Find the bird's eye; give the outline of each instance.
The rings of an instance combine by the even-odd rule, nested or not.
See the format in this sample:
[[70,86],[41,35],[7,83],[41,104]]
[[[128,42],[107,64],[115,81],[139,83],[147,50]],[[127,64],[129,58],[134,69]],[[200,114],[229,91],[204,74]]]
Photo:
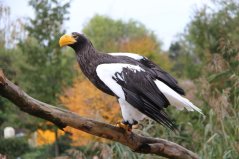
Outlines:
[[79,38],[78,37],[78,35],[74,34],[71,36],[75,39]]

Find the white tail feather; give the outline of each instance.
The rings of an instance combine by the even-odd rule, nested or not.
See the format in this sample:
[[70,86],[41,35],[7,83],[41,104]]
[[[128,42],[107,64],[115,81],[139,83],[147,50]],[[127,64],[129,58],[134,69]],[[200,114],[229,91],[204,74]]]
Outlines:
[[194,111],[194,110],[198,112],[203,115],[204,115],[201,110],[187,99],[183,97],[176,92],[172,89],[162,82],[158,80],[155,80],[155,82],[160,91],[163,93],[168,100],[170,104],[176,107],[177,109],[182,110],[184,109],[182,108],[186,108],[189,111]]

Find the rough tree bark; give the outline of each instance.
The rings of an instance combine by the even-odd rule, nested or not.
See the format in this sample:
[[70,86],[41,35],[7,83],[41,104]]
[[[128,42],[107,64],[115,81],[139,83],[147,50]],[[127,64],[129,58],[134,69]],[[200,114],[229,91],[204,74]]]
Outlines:
[[165,157],[175,159],[200,159],[197,155],[189,150],[177,144],[163,139],[146,137],[138,135],[132,132],[125,131],[124,129],[117,127],[104,123],[81,117],[75,113],[44,103],[35,99],[28,95],[21,89],[6,78],[0,69],[0,95],[6,98],[12,102],[23,111],[29,114],[52,122],[56,125],[61,129],[63,129],[68,126],[75,128],[93,135],[97,136],[118,142],[131,148],[133,152],[143,153],[154,154]]

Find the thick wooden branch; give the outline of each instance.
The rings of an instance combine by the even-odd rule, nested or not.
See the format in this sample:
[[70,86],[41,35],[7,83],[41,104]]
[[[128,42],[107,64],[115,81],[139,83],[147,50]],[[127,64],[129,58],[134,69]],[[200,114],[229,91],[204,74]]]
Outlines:
[[6,78],[0,69],[0,95],[6,98],[12,102],[23,111],[34,116],[39,117],[48,121],[52,122],[60,128],[63,129],[67,126],[75,128],[93,135],[101,137],[118,142],[129,147],[134,151],[140,153],[145,153],[154,154],[162,156],[169,158],[178,159],[200,159],[196,154],[177,144],[163,139],[157,138],[151,138],[138,135],[132,132],[125,131],[125,130],[108,124],[81,117],[75,113],[66,110],[44,103],[33,98],[28,95],[21,89]]

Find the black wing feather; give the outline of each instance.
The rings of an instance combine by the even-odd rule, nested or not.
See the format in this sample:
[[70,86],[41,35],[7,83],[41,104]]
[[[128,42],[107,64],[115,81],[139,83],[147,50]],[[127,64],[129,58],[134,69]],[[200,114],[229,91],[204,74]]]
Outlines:
[[128,68],[123,68],[122,72],[121,73],[117,72],[113,78],[120,85],[121,85],[125,94],[125,100],[141,112],[149,117],[154,120],[158,122],[164,126],[170,128],[171,130],[175,130],[176,129],[176,125],[172,122],[164,110],[169,104],[169,102],[167,99],[160,90],[159,90],[154,82],[155,78],[154,78],[149,74],[147,72],[132,70]]
[[142,64],[147,67],[151,69],[151,71],[155,73],[157,75],[157,79],[161,80],[163,82],[169,86],[171,88],[181,95],[185,95],[185,94],[184,90],[180,87],[179,88],[177,80],[173,78],[170,74],[166,72],[157,65],[151,61],[144,57],[144,58],[138,61]]

